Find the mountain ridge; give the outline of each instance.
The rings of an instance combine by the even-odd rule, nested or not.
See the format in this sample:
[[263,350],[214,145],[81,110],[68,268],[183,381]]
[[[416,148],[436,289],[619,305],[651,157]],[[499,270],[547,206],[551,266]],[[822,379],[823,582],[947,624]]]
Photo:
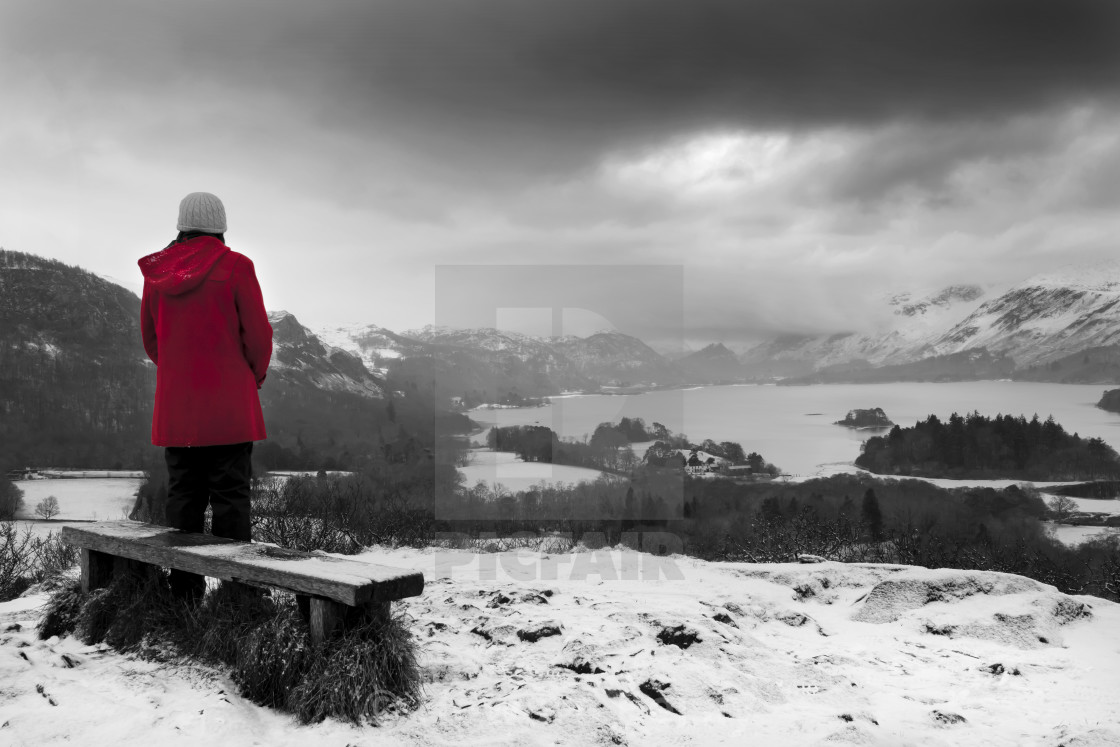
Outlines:
[[[270,312],[278,335],[271,373],[274,380],[339,396],[348,395],[385,403],[392,393],[416,391],[451,405],[536,398],[572,391],[594,392],[614,388],[649,388],[774,381],[791,384],[858,382],[966,380],[980,378],[1013,378],[1070,383],[1115,383],[1120,381],[1120,261],[1109,260],[1088,265],[1069,265],[1025,279],[1005,289],[963,282],[932,289],[884,294],[880,299],[885,324],[876,330],[776,337],[737,354],[722,343],[712,343],[671,359],[636,337],[614,330],[586,336],[538,337],[494,328],[460,329],[432,325],[400,333],[372,324],[350,324],[312,331],[287,311]],[[50,358],[87,339],[85,359],[98,360],[110,350],[125,351],[130,364],[150,369],[136,327],[139,300],[132,292],[92,273],[33,255],[3,251],[0,272],[10,287],[18,276],[39,275],[39,299],[50,299],[51,316],[32,304],[16,308],[13,294],[0,299],[0,318],[7,318],[9,359],[15,356]],[[71,309],[44,278],[68,272],[69,293],[79,299]],[[97,308],[81,307],[82,295],[99,297]]]
[[[876,329],[773,337],[736,354],[719,342],[669,358],[637,338],[614,331],[584,337],[535,337],[493,328],[459,329],[431,325],[404,333],[401,337],[430,347],[422,351],[396,343],[393,353],[399,358],[413,354],[448,357],[450,347],[461,365],[464,356],[489,357],[489,367],[527,367],[535,372],[530,385],[521,377],[518,394],[540,396],[573,389],[592,391],[602,387],[652,387],[777,380],[792,383],[859,382],[903,380],[934,381],[1016,377],[1077,383],[1111,383],[1120,371],[1103,362],[1113,357],[1110,349],[1120,345],[1120,260],[1082,265],[1070,265],[1005,286],[957,283],[939,287],[885,294],[879,298],[881,323]],[[1074,365],[1069,361],[1083,350],[1096,351],[1097,366]],[[506,389],[511,384],[507,376],[495,389]],[[355,352],[354,340],[339,343]],[[556,373],[570,374],[562,385]]]

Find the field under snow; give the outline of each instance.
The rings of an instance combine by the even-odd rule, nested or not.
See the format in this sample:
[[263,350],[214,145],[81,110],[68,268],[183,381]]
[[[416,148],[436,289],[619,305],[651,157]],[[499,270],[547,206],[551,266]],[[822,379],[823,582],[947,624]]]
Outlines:
[[[44,536],[52,532],[59,532],[63,526],[96,521],[109,521],[126,519],[134,505],[136,492],[142,482],[143,478],[129,477],[125,478],[90,478],[23,480],[14,483],[23,493],[24,506],[15,516],[18,528],[30,527],[37,536]],[[49,521],[44,521],[35,514],[35,506],[49,496],[57,497],[60,513]]]
[[38,642],[34,628],[41,595],[0,605],[0,743],[14,745],[84,744],[233,745],[700,745],[1077,745],[1120,745],[1120,605],[1094,598],[1067,596],[1034,581],[1006,574],[876,565],[715,564],[683,557],[661,558],[629,551],[487,554],[430,549],[370,551],[370,560],[422,570],[428,581],[425,594],[397,606],[411,619],[426,677],[427,702],[420,711],[382,727],[361,729],[334,722],[302,727],[289,717],[245,702],[225,676],[196,667],[142,661],[69,639]]
[[[1055,537],[1064,544],[1070,546],[1077,545],[1091,539],[1120,534],[1120,527],[1082,526],[1059,524],[1052,524]],[[1120,500],[1112,499],[1095,499],[1075,497],[1071,499],[1077,504],[1077,511],[1115,515],[1120,514]],[[1049,500],[1054,496],[1044,493],[1044,497]]]
[[472,449],[468,466],[458,468],[466,487],[472,487],[479,481],[485,482],[493,489],[503,488],[511,492],[525,491],[541,483],[553,485],[561,483],[572,484],[583,482],[593,482],[607,473],[588,468],[539,462],[524,462],[512,452],[498,452],[482,449]]

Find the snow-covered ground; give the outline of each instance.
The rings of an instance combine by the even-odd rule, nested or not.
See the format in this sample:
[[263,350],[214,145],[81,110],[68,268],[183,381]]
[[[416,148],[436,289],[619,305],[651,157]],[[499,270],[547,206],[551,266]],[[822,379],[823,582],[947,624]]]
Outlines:
[[426,704],[418,711],[381,728],[361,729],[333,722],[301,728],[290,717],[244,702],[226,677],[203,669],[145,662],[70,639],[35,640],[36,597],[0,605],[0,742],[13,745],[221,744],[226,745],[717,745],[1112,745],[1120,743],[1120,659],[1120,605],[1095,598],[1067,596],[1034,581],[1006,574],[873,565],[719,564],[676,556],[664,558],[628,551],[542,555],[528,552],[479,555],[462,550],[371,550],[369,560],[423,571],[428,581],[424,595],[396,605],[410,617],[426,679]]
[[1088,540],[1104,536],[1120,534],[1120,528],[1116,527],[1086,526],[1079,526],[1059,524],[1051,524],[1054,537],[1067,546],[1079,545]]
[[[1078,526],[1055,524],[1053,525],[1054,536],[1064,544],[1071,546],[1080,544],[1088,540],[1099,536],[1114,535],[1120,535],[1120,527]],[[1120,514],[1120,500],[1094,499],[1075,497],[1071,499],[1077,504],[1079,511],[1115,515]],[[1055,496],[1043,493],[1044,498],[1048,501]]]
[[[270,470],[263,476],[267,478],[273,478],[286,479],[297,476],[308,477],[315,477],[319,474],[317,470]],[[331,470],[333,471],[325,471],[326,475],[332,477],[342,477],[354,474],[352,471]]]
[[[1004,479],[977,479],[973,478],[959,479],[881,475],[862,469],[851,462],[837,462],[818,465],[817,470],[810,474],[778,477],[778,481],[793,482],[804,482],[811,479],[824,478],[840,474],[862,474],[878,479],[888,480],[917,479],[947,489],[953,489],[971,487],[989,487],[995,489],[1001,489],[1014,485],[1029,485],[1039,489],[1045,495],[1045,488],[1074,484],[1068,481],[1062,482],[1033,482],[1024,480]],[[1120,501],[1116,501],[1116,510],[1120,513]],[[1085,499],[1074,499],[1079,501]]]
[[[1095,499],[1075,497],[1071,498],[1077,505],[1080,512],[1103,513],[1113,515],[1120,514],[1120,500],[1111,499]],[[1048,500],[1054,496],[1043,493]]]
[[501,486],[512,492],[527,490],[540,483],[554,484],[561,483],[571,484],[596,480],[605,473],[593,469],[537,462],[523,462],[512,452],[495,452],[484,449],[472,449],[470,453],[471,463],[458,469],[469,488],[481,480],[494,488]]
[[140,470],[78,470],[45,468],[47,469],[29,470],[23,473],[30,476],[25,479],[35,480],[65,478],[69,479],[78,478],[96,478],[109,479],[132,478],[141,478],[145,477],[145,472]]

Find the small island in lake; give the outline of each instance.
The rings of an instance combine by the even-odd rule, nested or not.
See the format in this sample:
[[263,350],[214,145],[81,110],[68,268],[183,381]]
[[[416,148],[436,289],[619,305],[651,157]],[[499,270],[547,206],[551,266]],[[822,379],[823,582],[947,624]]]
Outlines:
[[855,461],[856,466],[877,474],[962,479],[1008,479],[1038,481],[1082,481],[1120,478],[1120,455],[1100,438],[1082,438],[1077,434],[1069,434],[1051,417],[1042,422],[1036,414],[1029,422],[1024,416],[999,415],[989,418],[974,412],[966,416],[954,413],[944,422],[933,415],[909,428],[894,427],[887,435],[873,437],[863,444],[862,453]]
[[1112,390],[1106,390],[1095,407],[1111,412],[1120,413],[1120,389],[1114,389]]
[[856,429],[871,428],[886,428],[894,425],[882,409],[877,407],[868,409],[854,409],[849,411],[843,420],[834,422],[837,425]]

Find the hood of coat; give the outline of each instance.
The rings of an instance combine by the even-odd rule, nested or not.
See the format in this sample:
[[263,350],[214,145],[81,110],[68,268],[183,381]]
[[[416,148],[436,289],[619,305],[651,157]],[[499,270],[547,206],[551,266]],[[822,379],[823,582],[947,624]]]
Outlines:
[[185,293],[197,287],[203,281],[214,265],[231,249],[215,237],[203,235],[172,244],[160,251],[142,258],[137,262],[143,275],[155,290],[168,295],[177,295]]

